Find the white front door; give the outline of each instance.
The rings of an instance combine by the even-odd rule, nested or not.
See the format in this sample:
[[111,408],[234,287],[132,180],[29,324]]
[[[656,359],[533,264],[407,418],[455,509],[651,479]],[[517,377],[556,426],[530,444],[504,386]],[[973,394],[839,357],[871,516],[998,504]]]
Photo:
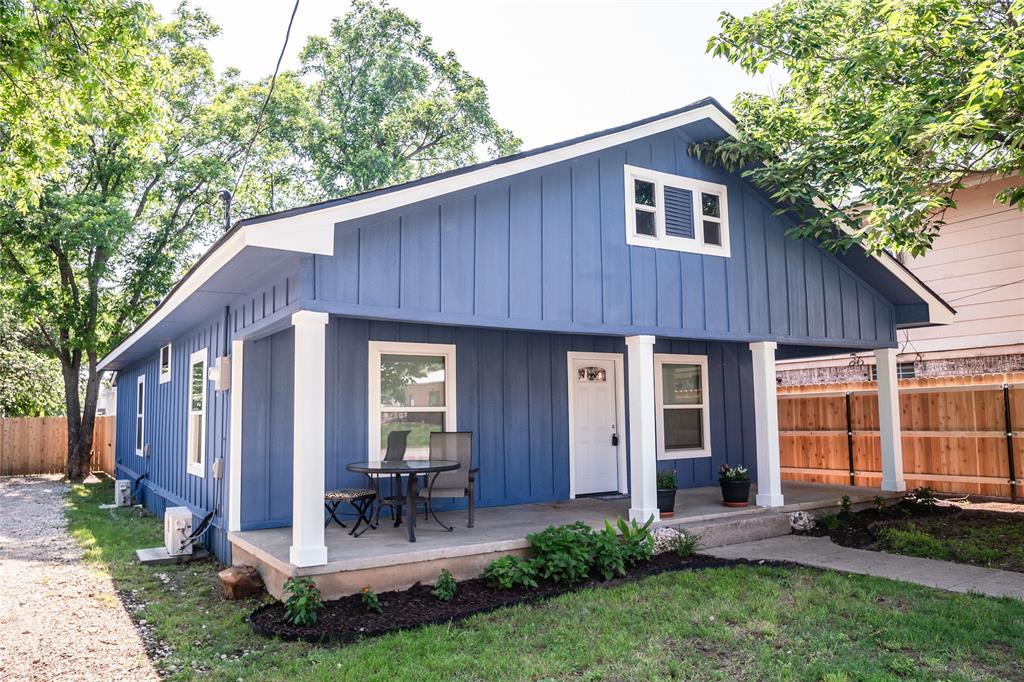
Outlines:
[[575,495],[614,491],[619,490],[619,440],[621,436],[617,419],[617,385],[616,364],[613,359],[597,359],[593,357],[576,357],[571,360],[569,377],[571,398],[572,428],[570,435],[573,450],[574,490]]

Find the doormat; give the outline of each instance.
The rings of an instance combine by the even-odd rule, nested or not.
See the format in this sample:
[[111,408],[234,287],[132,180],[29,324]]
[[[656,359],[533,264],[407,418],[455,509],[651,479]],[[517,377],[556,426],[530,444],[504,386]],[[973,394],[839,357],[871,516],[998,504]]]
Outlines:
[[629,499],[631,495],[619,493],[612,493],[610,494],[601,494],[593,496],[597,499],[604,501],[614,501],[618,500]]

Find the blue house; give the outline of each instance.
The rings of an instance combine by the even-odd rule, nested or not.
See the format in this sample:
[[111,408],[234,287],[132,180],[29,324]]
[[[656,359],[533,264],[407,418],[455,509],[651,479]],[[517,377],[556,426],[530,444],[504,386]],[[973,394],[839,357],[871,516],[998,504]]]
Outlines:
[[299,568],[325,564],[324,490],[364,483],[346,464],[379,457],[389,431],[410,429],[410,457],[423,457],[429,431],[472,431],[479,507],[517,505],[612,491],[628,494],[633,519],[656,517],[655,470],[675,468],[680,488],[712,485],[721,463],[745,464],[758,480],[757,505],[782,505],[774,360],[868,350],[878,353],[884,490],[904,488],[894,363],[898,329],[950,322],[954,311],[893,258],[852,249],[840,256],[786,235],[793,223],[743,178],[699,162],[687,152],[693,142],[735,134],[734,119],[711,98],[677,110],[584,137],[379,190],[240,221],[222,236],[135,331],[102,360],[101,369],[116,371],[118,389],[117,476],[141,480],[145,504],[160,514],[166,505],[188,507],[198,516],[214,513],[209,543],[219,559],[230,561],[234,534],[253,529],[291,528],[288,562]]

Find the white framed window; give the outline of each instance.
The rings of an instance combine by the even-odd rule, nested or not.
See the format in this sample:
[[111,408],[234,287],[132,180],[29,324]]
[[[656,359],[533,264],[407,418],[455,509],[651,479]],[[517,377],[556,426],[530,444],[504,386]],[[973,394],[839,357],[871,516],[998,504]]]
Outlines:
[[654,354],[657,424],[657,459],[677,459],[711,457],[709,400],[708,395],[708,364],[706,356],[690,355]]
[[169,382],[171,378],[172,348],[172,344],[168,343],[160,349],[159,360],[159,381],[161,384]]
[[136,416],[135,449],[136,456],[144,456],[145,440],[145,375],[141,373],[137,380],[136,403],[136,408],[135,412]]
[[408,430],[406,459],[427,459],[429,455],[429,433],[456,430],[456,354],[455,345],[369,341],[369,459],[374,461],[383,459],[389,434],[393,431]]
[[[897,364],[897,379],[909,379],[916,378],[916,366],[914,362],[901,362]],[[870,366],[870,381],[878,381],[878,376],[877,365],[872,364]]]
[[191,354],[189,365],[188,401],[187,410],[188,417],[187,432],[187,470],[189,474],[203,477],[205,473],[205,459],[207,360],[208,350],[204,348]]
[[631,245],[665,249],[726,257],[730,256],[726,185],[625,165],[626,242]]

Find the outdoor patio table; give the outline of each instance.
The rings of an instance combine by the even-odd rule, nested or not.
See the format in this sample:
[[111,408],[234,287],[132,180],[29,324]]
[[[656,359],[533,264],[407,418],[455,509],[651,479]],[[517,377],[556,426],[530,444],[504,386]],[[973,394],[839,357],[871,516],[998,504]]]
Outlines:
[[460,462],[449,460],[402,460],[400,461],[370,461],[350,463],[346,468],[353,472],[374,475],[387,475],[408,476],[406,505],[407,529],[409,542],[415,542],[416,505],[416,480],[420,474],[433,474],[460,469]]

